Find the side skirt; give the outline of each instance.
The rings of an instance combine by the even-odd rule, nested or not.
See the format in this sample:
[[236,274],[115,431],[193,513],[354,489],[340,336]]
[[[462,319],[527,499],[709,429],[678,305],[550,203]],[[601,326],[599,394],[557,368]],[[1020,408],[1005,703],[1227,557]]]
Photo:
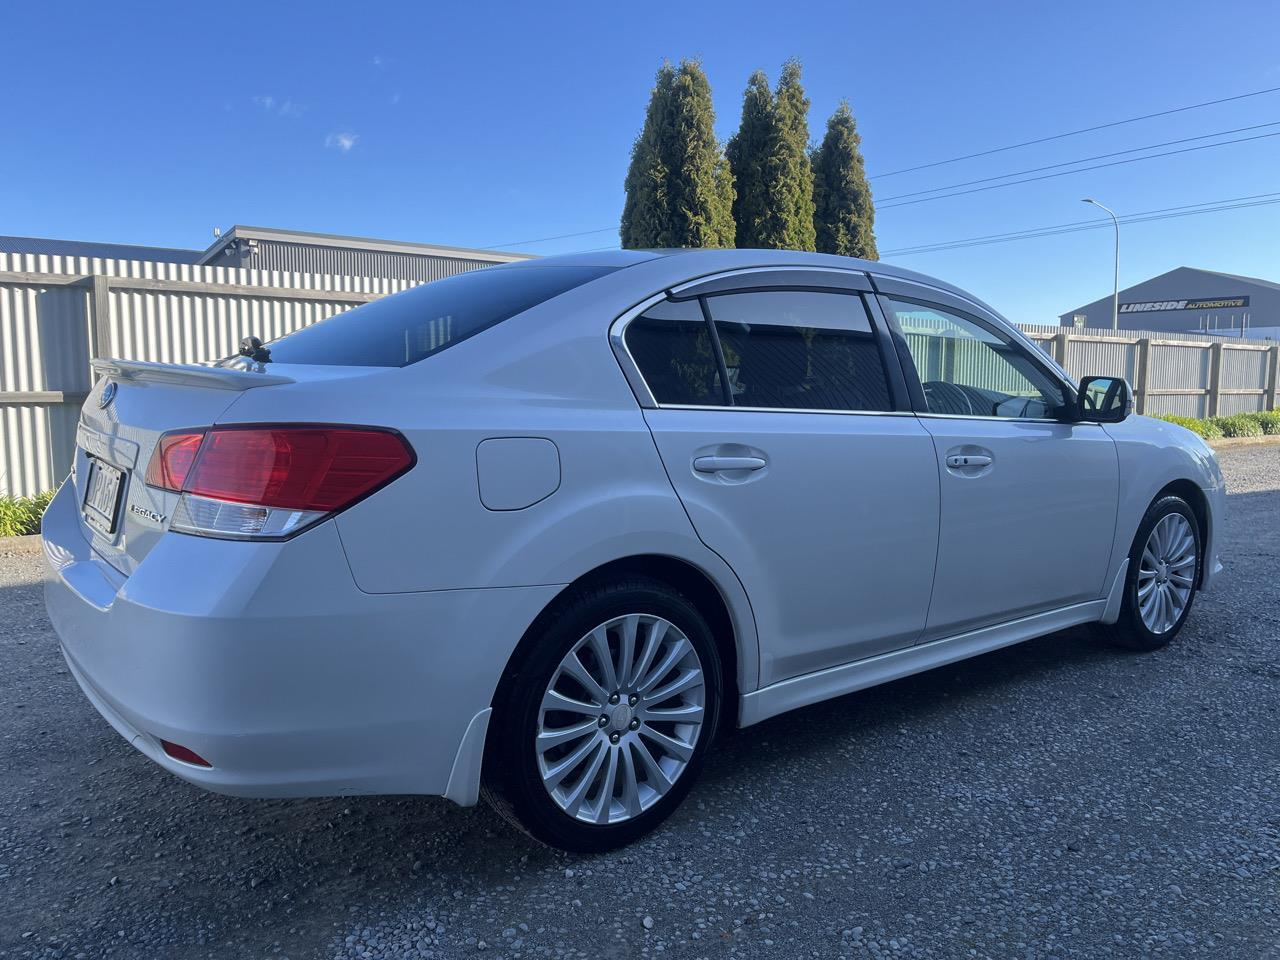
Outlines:
[[788,711],[921,672],[1081,624],[1100,621],[1109,603],[1102,599],[1078,604],[887,653],[772,684],[741,698],[740,725],[744,727]]

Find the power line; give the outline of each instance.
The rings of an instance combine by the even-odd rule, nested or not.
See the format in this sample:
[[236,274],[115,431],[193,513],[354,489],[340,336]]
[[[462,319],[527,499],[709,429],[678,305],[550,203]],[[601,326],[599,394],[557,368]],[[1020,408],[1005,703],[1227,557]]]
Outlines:
[[[883,251],[882,256],[905,256],[1052,236],[1110,227],[1110,220],[1092,219],[1004,233],[925,244]],[[1157,221],[1280,203],[1280,192],[1239,197],[1146,211],[1120,216],[1119,223],[1128,224]]]
[[1057,178],[1063,176],[1169,156],[1199,151],[1229,145],[1280,136],[1280,131],[1263,134],[1153,154],[1147,156],[1107,162],[1054,173],[956,191],[935,196],[904,200],[896,203],[876,204],[877,212],[898,207],[977,193],[1011,186]]
[[[955,239],[950,241],[939,241],[921,245],[930,247],[955,243],[962,243],[1006,237],[1016,237],[1031,232],[1081,226],[1104,226],[1109,222],[1105,219],[1092,218],[1087,220],[1082,220],[1034,228],[1026,228],[1005,233]],[[1156,209],[1123,215],[1120,219],[1151,215],[1202,207],[1215,204],[1240,202],[1280,196],[1280,192],[1243,196]],[[899,250],[915,249],[912,247]]]
[[[886,251],[885,255],[900,256],[977,246],[1059,235],[1108,227],[1111,223],[1106,220],[1096,220],[1076,225],[1064,225],[1058,228],[1045,228],[975,239],[968,241],[957,241]],[[1209,213],[1248,208],[1280,203],[1280,195],[1271,199],[1240,203],[1227,203],[1191,210],[1149,216],[1135,215],[1120,219],[1121,224],[1131,224],[1172,219]]]
[[528,240],[498,244],[488,245],[479,249],[500,249],[533,244],[547,241],[579,237],[617,230],[617,225],[608,227]]
[[875,175],[868,179],[884,178],[935,167],[1071,137],[1127,124],[1254,97],[1280,91],[1280,87],[1272,87],[1247,93],[1179,107],[1131,118],[1106,123],[990,149]]
[[1078,164],[1180,144],[1266,128],[1280,126],[1280,121],[1276,121],[1220,131],[1208,134],[1182,138],[1048,165],[953,184],[946,186],[881,198],[881,202],[889,202],[977,184],[988,183],[1013,177],[1071,166]]
[[[1023,147],[1064,139],[1069,137],[1150,119],[1259,96],[1280,91],[1280,85],[1229,97],[1207,101],[1125,119],[999,147],[870,176],[868,179],[883,178],[1004,152]],[[480,249],[505,249],[562,239],[566,239],[609,232],[617,229],[616,224],[607,227],[565,234],[484,246]],[[1046,167],[990,179],[999,179],[1050,168]],[[1074,162],[1079,163],[1117,154],[1105,154],[1095,158],[1088,158]],[[919,191],[919,193],[930,193],[953,188],[941,187],[930,191]],[[1136,150],[1149,149],[1166,144],[1158,144],[1145,148],[1135,148]],[[899,197],[915,196],[913,194],[904,194]],[[1204,136],[1216,136],[1225,134],[1210,134]],[[1186,141],[1169,141],[1170,144]],[[972,181],[969,183],[979,183],[983,181]],[[1185,138],[1189,140],[1202,138]],[[1239,128],[1243,130],[1254,128]],[[883,198],[889,200],[897,198]]]
[[[1104,219],[1090,219],[989,235],[944,241],[882,251],[882,256],[904,256],[1045,237],[1108,227],[1111,221]],[[1121,216],[1119,220],[1123,224],[1148,222],[1255,207],[1280,203],[1280,192],[1275,192],[1209,201],[1143,211]],[[619,249],[615,246],[570,251],[579,254]]]

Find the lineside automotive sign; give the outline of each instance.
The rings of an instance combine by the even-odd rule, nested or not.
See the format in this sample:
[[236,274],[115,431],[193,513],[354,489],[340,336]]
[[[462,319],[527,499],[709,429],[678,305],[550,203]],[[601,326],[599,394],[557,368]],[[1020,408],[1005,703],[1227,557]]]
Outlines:
[[1217,298],[1156,301],[1121,303],[1118,311],[1122,313],[1131,313],[1188,310],[1214,310],[1247,307],[1250,302],[1249,295]]

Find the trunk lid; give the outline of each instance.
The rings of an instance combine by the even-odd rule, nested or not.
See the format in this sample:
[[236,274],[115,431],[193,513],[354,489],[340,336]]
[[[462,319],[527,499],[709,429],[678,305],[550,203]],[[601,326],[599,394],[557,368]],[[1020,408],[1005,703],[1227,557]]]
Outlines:
[[92,367],[101,376],[84,403],[77,427],[73,477],[84,535],[99,555],[126,576],[131,574],[167,528],[179,496],[145,484],[146,468],[161,434],[175,429],[211,427],[249,389],[280,389],[303,379],[326,379],[342,373],[337,367],[309,375],[310,368],[290,367],[287,374],[263,372],[260,366],[219,367],[113,360],[95,360]]

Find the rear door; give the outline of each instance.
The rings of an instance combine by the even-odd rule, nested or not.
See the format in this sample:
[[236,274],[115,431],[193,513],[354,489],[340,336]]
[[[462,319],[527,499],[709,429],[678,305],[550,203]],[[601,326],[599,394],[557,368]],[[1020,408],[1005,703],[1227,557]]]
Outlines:
[[921,422],[933,438],[943,507],[937,565],[925,641],[1081,602],[1101,597],[1115,528],[1118,493],[1118,464],[1114,444],[1100,424],[1065,422],[1061,415],[1072,390],[1032,351],[975,310],[941,300],[941,292],[900,284],[880,300],[910,358],[904,365],[920,408]]
[[669,476],[702,540],[732,565],[750,597],[761,640],[761,683],[767,684],[913,644],[924,628],[937,544],[939,487],[931,437],[908,410],[904,384],[885,331],[876,327],[862,293],[858,289],[792,285],[751,288],[748,276],[743,290],[718,281],[706,295],[656,304],[625,328],[625,344],[654,401],[645,414]]

